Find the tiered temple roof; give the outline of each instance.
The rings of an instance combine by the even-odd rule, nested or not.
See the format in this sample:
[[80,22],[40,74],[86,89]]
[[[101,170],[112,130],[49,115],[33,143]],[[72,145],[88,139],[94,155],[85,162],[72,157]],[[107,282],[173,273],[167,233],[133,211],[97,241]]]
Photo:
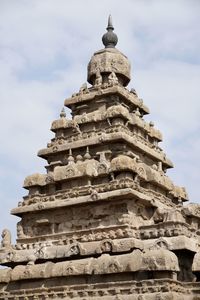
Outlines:
[[194,204],[183,205],[188,199],[185,188],[176,186],[166,173],[173,165],[159,145],[162,140],[162,135],[152,122],[146,122],[144,116],[150,112],[134,89],[129,90],[127,86],[130,80],[130,64],[126,56],[115,48],[118,40],[113,27],[111,17],[109,17],[107,31],[102,38],[105,48],[94,53],[89,63],[87,80],[90,85],[83,84],[77,93],[65,100],[65,106],[71,110],[71,118],[67,118],[63,108],[58,119],[53,122],[51,128],[55,135],[45,148],[38,152],[38,156],[47,161],[46,173],[31,175],[25,178],[24,187],[29,192],[11,213],[20,217],[17,227],[17,240],[15,246],[11,242],[11,235],[8,229],[3,230],[0,252],[0,263],[3,267],[0,271],[0,299],[18,300],[49,299],[64,299],[145,300],[200,299],[200,253],[199,249],[200,205]]

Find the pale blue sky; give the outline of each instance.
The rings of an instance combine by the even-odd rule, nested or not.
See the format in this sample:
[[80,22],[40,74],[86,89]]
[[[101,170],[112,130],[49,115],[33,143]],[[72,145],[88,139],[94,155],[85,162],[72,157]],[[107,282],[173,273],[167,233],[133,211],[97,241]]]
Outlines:
[[0,0],[0,132],[1,136],[0,159],[0,231],[5,227],[10,228],[14,235],[17,218],[9,215],[10,209],[16,206],[26,192],[22,187],[24,178],[31,173],[44,172],[45,162],[36,156],[38,150],[45,147],[47,143],[53,135],[49,130],[52,121],[57,118],[64,103],[64,99],[79,89],[86,80],[87,63],[94,52],[102,48],[101,37],[105,30],[108,14],[112,13],[115,31],[118,35],[119,41],[117,48],[127,55],[132,65],[132,80],[129,87],[134,87],[151,111],[148,120],[153,120],[157,128],[161,130],[165,141],[161,144],[170,159],[174,162],[175,168],[167,173],[174,179],[175,183],[186,187],[192,202],[199,202],[200,164],[199,160],[200,146],[200,124],[199,120],[200,106],[200,0],[110,0],[95,1],[91,0],[17,0]]

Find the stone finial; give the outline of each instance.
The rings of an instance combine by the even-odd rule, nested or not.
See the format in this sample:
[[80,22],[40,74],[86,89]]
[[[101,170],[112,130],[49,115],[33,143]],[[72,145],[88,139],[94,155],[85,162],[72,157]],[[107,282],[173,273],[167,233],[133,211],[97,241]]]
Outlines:
[[73,150],[69,149],[69,155],[67,160],[68,162],[68,164],[73,164],[74,162],[74,157],[72,155],[72,151]]
[[84,156],[84,159],[87,160],[91,159],[91,156],[89,152],[89,147],[87,147],[86,150],[86,152]]
[[136,90],[133,88],[131,88],[130,92],[136,96],[138,96]]
[[9,230],[8,229],[4,229],[2,232],[1,237],[2,237],[1,246],[3,248],[7,248],[11,247],[11,234]]
[[76,161],[77,163],[81,163],[83,160],[82,154],[81,156],[80,154],[76,156]]
[[112,22],[112,18],[110,14],[108,20],[108,25],[106,29],[107,29],[107,33],[104,34],[102,38],[102,41],[106,49],[107,48],[115,48],[116,45],[118,41],[118,39],[117,35],[113,32],[114,28]]
[[63,107],[60,113],[60,118],[65,118],[66,116],[65,110],[64,107]]

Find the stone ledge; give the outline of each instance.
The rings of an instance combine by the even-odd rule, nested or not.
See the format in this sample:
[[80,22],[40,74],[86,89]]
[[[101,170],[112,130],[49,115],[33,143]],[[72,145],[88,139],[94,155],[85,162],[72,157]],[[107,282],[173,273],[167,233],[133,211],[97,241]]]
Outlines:
[[92,257],[69,261],[64,261],[56,263],[50,262],[39,264],[30,263],[25,266],[21,265],[17,266],[12,269],[0,270],[0,283],[6,283],[14,281],[37,279],[44,279],[55,277],[70,276],[110,274],[119,273],[125,273],[143,271],[163,271],[163,272],[167,271],[166,276],[167,279],[169,271],[173,274],[179,272],[179,266],[177,257],[173,252],[164,249],[154,250],[147,250],[144,252],[139,251],[141,250],[135,249],[131,253],[112,256],[108,254],[103,254],[97,258]]
[[95,98],[102,98],[102,96],[104,96],[112,94],[118,94],[123,97],[126,102],[128,102],[136,107],[138,107],[142,110],[144,114],[149,114],[149,110],[147,106],[144,105],[142,101],[131,93],[126,88],[119,86],[112,86],[114,87],[109,87],[105,89],[101,89],[100,93],[97,89],[89,90],[89,93],[84,94],[80,94],[78,93],[73,97],[71,97],[65,100],[65,106],[71,108],[71,106],[77,103],[90,101]]
[[130,188],[124,188],[126,189],[122,189],[111,191],[100,193],[98,193],[96,199],[90,195],[71,198],[59,200],[56,200],[52,202],[49,202],[34,204],[27,206],[18,207],[11,210],[11,214],[19,216],[25,213],[33,211],[39,211],[53,209],[63,207],[88,203],[91,203],[101,201],[109,201],[113,198],[121,200],[120,199],[125,196],[131,198],[131,197],[135,197],[137,199],[150,202],[151,198],[150,197]]
[[102,135],[98,137],[94,137],[82,140],[75,141],[70,143],[61,145],[57,145],[56,148],[46,148],[42,149],[38,152],[38,156],[44,158],[44,159],[51,155],[55,153],[63,152],[67,150],[72,149],[83,147],[88,147],[93,145],[100,144],[107,142],[117,141],[120,140],[125,141],[135,148],[141,151],[141,150],[148,154],[148,155],[154,159],[157,159],[158,161],[162,161],[163,165],[169,168],[173,167],[173,165],[171,161],[163,154],[165,153],[159,153],[145,145],[141,142],[136,140],[136,138],[132,137],[129,135],[125,133],[122,134],[118,132],[116,133],[106,134],[102,134]]

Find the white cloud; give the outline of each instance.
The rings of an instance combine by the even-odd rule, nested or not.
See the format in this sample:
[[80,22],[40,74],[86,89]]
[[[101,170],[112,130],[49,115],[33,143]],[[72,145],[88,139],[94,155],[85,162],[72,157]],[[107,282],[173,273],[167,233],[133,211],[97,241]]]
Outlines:
[[175,1],[151,0],[147,1],[143,0],[104,0],[100,1],[62,0],[57,1],[49,0],[10,1],[2,0],[0,4],[0,116],[1,123],[0,132],[1,139],[0,158],[0,178],[1,186],[0,199],[1,203],[0,222],[0,229],[6,226],[14,230],[15,217],[9,217],[9,209],[16,206],[21,197],[27,193],[21,187],[24,177],[31,173],[38,171],[42,172],[45,162],[35,156],[39,148],[44,148],[52,135],[49,131],[50,124],[59,114],[64,102],[64,98],[70,96],[72,92],[77,91],[86,78],[87,64],[93,52],[102,48],[101,37],[105,30],[108,13],[112,13],[116,32],[119,38],[118,48],[128,56],[133,66],[132,70],[133,78],[130,86],[134,86],[149,107],[152,113],[150,117],[162,132],[165,139],[163,145],[169,156],[175,162],[175,170],[169,172],[179,185],[184,185],[188,188],[192,201],[198,201],[199,162],[198,157],[200,143],[198,132],[199,128],[200,94],[199,88],[200,66],[199,52],[200,42],[199,38],[200,34],[199,1],[173,0]]

